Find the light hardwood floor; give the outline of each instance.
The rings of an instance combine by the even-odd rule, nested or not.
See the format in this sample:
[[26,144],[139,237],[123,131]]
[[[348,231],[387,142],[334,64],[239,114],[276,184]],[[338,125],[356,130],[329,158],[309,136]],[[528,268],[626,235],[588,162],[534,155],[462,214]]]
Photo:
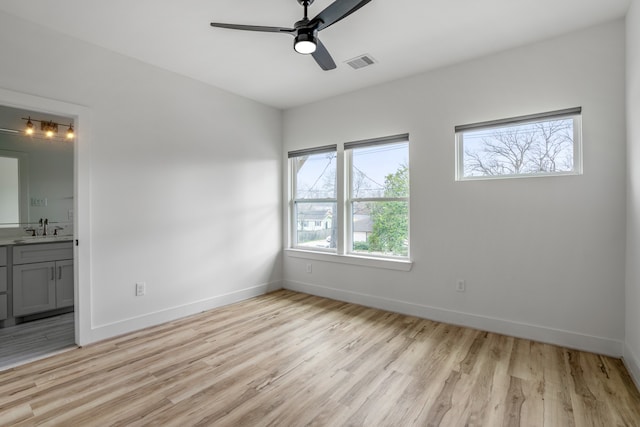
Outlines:
[[33,321],[5,328],[0,328],[0,371],[4,370],[27,361],[37,360],[65,350],[75,347],[75,336],[74,313],[68,313]]
[[54,425],[271,426],[520,426],[640,426],[640,395],[620,360],[441,323],[287,291],[278,292],[68,352],[0,373],[0,425]]

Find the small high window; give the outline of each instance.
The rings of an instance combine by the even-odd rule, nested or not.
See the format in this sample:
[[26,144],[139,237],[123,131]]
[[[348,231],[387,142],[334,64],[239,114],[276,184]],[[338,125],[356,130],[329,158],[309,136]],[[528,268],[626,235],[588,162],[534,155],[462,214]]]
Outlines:
[[456,178],[462,180],[528,176],[539,176],[581,174],[581,107],[564,110],[459,126],[455,127],[457,159]]

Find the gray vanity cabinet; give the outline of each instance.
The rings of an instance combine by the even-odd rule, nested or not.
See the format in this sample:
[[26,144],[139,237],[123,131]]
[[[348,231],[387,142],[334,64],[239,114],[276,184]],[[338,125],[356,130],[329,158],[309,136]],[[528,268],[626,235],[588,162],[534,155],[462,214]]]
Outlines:
[[56,309],[56,291],[55,262],[45,262],[43,263],[38,263],[19,265],[14,265],[13,270],[13,288],[14,316],[22,316]]
[[73,260],[56,261],[56,308],[70,307],[74,305],[74,265]]
[[0,247],[0,320],[4,320],[7,319],[8,313],[8,309],[7,292],[8,288],[7,269],[7,256],[6,247]]
[[28,315],[71,306],[74,304],[73,254],[72,242],[65,243],[35,244],[13,247],[13,313],[16,317]]

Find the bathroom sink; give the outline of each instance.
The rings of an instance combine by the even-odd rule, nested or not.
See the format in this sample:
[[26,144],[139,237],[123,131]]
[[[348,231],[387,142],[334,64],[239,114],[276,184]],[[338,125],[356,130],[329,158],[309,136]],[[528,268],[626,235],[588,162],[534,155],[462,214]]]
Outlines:
[[62,241],[68,241],[73,240],[73,235],[61,235],[59,236],[28,236],[20,237],[12,241],[15,244],[27,244],[44,243]]

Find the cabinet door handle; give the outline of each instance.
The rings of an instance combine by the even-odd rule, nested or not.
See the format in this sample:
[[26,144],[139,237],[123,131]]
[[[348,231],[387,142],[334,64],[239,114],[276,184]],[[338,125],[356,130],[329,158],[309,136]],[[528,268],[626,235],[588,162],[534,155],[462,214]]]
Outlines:
[[55,280],[55,276],[54,267],[51,267],[51,279],[52,281]]
[[58,266],[58,280],[61,280],[62,278],[62,267],[60,266]]

